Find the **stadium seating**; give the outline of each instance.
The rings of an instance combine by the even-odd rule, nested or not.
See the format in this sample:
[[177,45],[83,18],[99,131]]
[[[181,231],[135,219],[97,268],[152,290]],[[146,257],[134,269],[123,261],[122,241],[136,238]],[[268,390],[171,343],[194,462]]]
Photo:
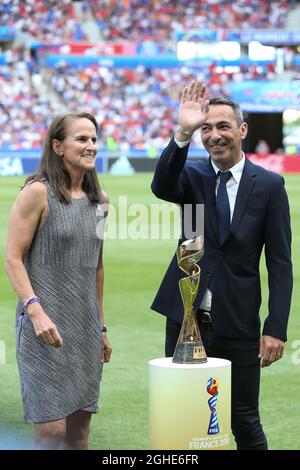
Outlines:
[[[84,67],[72,66],[62,60],[54,67],[45,62],[45,45],[81,42],[88,39],[81,25],[78,10],[67,0],[59,2],[36,0],[21,2],[13,0],[0,3],[0,26],[13,26],[21,37],[30,38],[29,47],[6,48],[4,55],[4,64],[0,65],[0,85],[1,105],[0,124],[6,128],[0,135],[0,148],[15,149],[41,148],[49,122],[57,112],[84,110],[96,115],[101,131],[101,142],[111,151],[130,148],[139,149],[162,148],[170,137],[176,124],[176,111],[182,85],[194,77],[209,84],[210,96],[223,94],[230,95],[230,85],[248,80],[273,80],[278,78],[274,62],[263,64],[243,64],[231,67],[221,66],[215,61],[202,65],[192,63],[173,68],[140,65],[134,68],[122,67],[94,63]],[[289,10],[296,3],[291,0],[270,2],[256,0],[218,1],[184,0],[180,2],[147,0],[102,1],[90,0],[82,3],[81,10],[83,16],[88,9],[93,14],[101,35],[104,41],[129,40],[137,46],[137,52],[151,53],[151,44],[155,46],[154,53],[167,54],[174,53],[176,46],[176,32],[207,29],[213,31],[235,29],[246,30],[250,28],[285,28]],[[300,66],[292,67],[294,50],[290,49],[289,63],[294,77],[299,78]],[[200,140],[196,135],[192,145],[201,146]]]

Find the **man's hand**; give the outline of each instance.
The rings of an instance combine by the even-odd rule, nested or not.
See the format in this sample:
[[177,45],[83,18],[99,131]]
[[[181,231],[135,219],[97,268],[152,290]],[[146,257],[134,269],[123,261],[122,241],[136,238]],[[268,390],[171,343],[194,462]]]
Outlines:
[[263,335],[260,339],[260,346],[259,357],[261,360],[261,368],[266,367],[270,365],[274,362],[278,360],[283,356],[284,350],[284,342],[277,338],[271,336]]
[[191,84],[183,89],[180,105],[178,115],[178,123],[180,127],[191,133],[191,134],[203,124],[206,119],[209,106],[209,102],[204,98],[206,89],[205,85],[197,81],[193,81]]

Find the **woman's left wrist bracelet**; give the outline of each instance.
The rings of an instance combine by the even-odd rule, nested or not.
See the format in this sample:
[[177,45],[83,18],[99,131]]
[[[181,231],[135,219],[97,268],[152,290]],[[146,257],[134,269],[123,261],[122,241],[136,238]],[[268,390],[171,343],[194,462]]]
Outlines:
[[36,297],[37,296],[33,296],[29,298],[23,303],[23,311],[26,312],[27,310],[28,305],[29,305],[36,302],[40,303],[40,298]]

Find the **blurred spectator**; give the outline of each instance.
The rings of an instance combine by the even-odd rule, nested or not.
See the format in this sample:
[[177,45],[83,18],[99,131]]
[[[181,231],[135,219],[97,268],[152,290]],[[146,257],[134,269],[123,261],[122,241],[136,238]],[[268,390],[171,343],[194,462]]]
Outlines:
[[257,144],[255,148],[255,153],[260,155],[261,154],[269,154],[271,150],[269,145],[264,139],[260,139]]

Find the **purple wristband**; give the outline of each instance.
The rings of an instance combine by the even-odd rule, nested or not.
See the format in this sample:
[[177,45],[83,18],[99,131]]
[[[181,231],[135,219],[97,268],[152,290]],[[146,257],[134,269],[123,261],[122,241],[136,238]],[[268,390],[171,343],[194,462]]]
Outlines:
[[27,301],[23,303],[23,307],[21,312],[18,317],[16,322],[16,326],[17,326],[22,317],[27,313],[27,306],[32,303],[39,302],[40,302],[40,298],[36,297],[32,297],[27,300]]
[[23,305],[23,312],[26,313],[28,305],[33,304],[31,303],[39,302],[40,304],[40,298],[36,297],[32,297],[28,299]]
[[35,298],[31,298],[27,303],[26,307],[27,309],[27,306],[31,304],[36,302],[40,303],[40,299],[37,297],[33,297]]

